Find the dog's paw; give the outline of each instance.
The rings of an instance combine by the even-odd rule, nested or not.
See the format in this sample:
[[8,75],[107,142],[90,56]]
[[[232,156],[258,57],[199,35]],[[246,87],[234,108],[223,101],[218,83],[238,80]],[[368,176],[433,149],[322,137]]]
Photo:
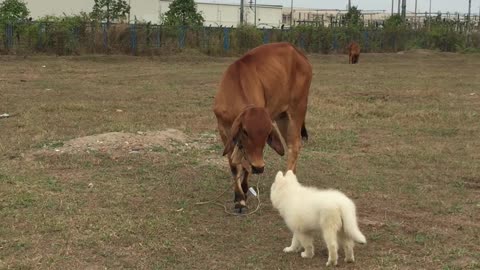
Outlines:
[[327,268],[329,266],[337,266],[338,265],[337,261],[328,260],[326,264]]
[[301,253],[301,257],[304,258],[312,258],[314,255],[314,253],[308,253],[305,251]]
[[354,263],[355,262],[354,257],[348,258],[347,257],[343,260],[347,263]]
[[285,247],[283,250],[283,252],[287,253],[296,252],[299,250],[291,247]]

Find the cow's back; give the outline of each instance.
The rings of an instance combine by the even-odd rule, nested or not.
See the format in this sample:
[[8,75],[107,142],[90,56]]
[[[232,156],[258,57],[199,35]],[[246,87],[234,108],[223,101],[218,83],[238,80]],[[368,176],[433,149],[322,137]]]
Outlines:
[[286,109],[291,101],[297,101],[308,96],[308,87],[300,89],[294,85],[300,81],[311,80],[312,74],[312,68],[308,60],[303,53],[302,53],[289,43],[273,43],[271,44],[263,45],[251,50],[228,67],[223,76],[219,89],[215,98],[215,106],[214,110],[216,115],[224,118],[228,122],[232,121],[246,105],[252,104],[259,106],[266,107],[272,117]]

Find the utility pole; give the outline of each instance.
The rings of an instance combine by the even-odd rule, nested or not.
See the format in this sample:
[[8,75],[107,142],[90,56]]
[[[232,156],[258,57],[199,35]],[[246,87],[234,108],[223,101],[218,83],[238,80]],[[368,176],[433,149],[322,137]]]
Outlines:
[[415,0],[415,8],[414,19],[414,23],[416,29],[417,27],[417,0]]
[[244,23],[244,0],[241,0],[240,3],[240,25],[243,25]]
[[[130,11],[127,15],[128,25],[130,22]],[[128,3],[128,4],[131,9],[131,0],[129,0]],[[160,3],[159,4],[160,6]]]
[[432,0],[430,0],[429,3],[429,17],[431,17],[432,11]]
[[256,17],[257,13],[257,0],[255,0],[254,5],[254,20],[255,20],[254,24],[256,27],[257,21],[257,15]]
[[391,11],[391,16],[393,16],[394,10],[394,0],[392,0]]
[[471,0],[469,0],[469,6],[468,11],[467,22],[470,23],[471,13]]
[[349,0],[348,3],[348,10],[352,9],[351,8],[351,0]]
[[292,28],[293,24],[293,0],[291,0],[291,8],[290,17],[291,15],[290,22],[290,28]]
[[397,14],[400,15],[400,14],[401,10],[400,12],[401,6],[400,2],[401,0],[396,1],[398,2]]
[[402,0],[402,11],[401,16],[402,14],[402,18],[405,22],[406,18],[406,0]]

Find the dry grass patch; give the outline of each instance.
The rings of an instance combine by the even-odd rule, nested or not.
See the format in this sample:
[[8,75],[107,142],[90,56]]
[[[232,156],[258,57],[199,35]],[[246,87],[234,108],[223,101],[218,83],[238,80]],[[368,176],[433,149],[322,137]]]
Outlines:
[[[118,56],[3,58],[3,71],[0,75],[0,113],[11,113],[13,117],[0,119],[0,268],[45,269],[124,269],[319,269],[326,261],[326,250],[319,241],[317,256],[312,260],[305,260],[296,255],[282,253],[282,248],[289,244],[290,233],[268,201],[269,189],[276,171],[284,168],[285,159],[266,149],[267,168],[264,175],[253,177],[253,183],[259,181],[262,205],[258,214],[242,218],[226,215],[220,207],[213,205],[195,206],[196,202],[214,198],[228,188],[231,180],[215,129],[216,123],[211,108],[217,84],[224,69],[234,59],[201,57],[187,54],[173,57],[145,58]],[[420,51],[401,54],[364,54],[359,65],[347,65],[347,56],[329,55],[311,55],[314,73],[307,118],[310,139],[301,152],[298,174],[304,184],[325,188],[339,188],[357,202],[361,228],[369,241],[367,245],[356,249],[357,263],[353,265],[340,264],[340,269],[476,269],[480,267],[480,188],[480,124],[480,82],[477,72],[480,67],[480,57],[476,55],[444,54]],[[233,194],[227,191],[218,201],[233,201]]]

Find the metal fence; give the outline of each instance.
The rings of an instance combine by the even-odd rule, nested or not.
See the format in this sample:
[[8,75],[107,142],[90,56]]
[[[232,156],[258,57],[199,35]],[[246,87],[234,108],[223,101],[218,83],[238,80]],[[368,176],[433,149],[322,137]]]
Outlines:
[[4,25],[0,36],[3,47],[1,53],[49,53],[61,55],[93,53],[110,54],[156,54],[173,53],[179,50],[191,48],[213,55],[224,55],[241,53],[261,44],[284,41],[291,42],[306,52],[317,53],[333,53],[344,52],[346,46],[350,41],[354,40],[360,43],[363,52],[393,52],[411,47],[455,51],[459,46],[465,48],[480,48],[480,35],[475,31],[459,31],[455,29],[446,27],[437,29],[425,28],[406,28],[391,30],[380,28],[372,28],[359,30],[346,27],[317,27],[301,26],[290,29],[258,29],[251,27],[238,28],[167,26],[146,24],[92,24],[66,25],[61,23],[36,22],[26,24]]

